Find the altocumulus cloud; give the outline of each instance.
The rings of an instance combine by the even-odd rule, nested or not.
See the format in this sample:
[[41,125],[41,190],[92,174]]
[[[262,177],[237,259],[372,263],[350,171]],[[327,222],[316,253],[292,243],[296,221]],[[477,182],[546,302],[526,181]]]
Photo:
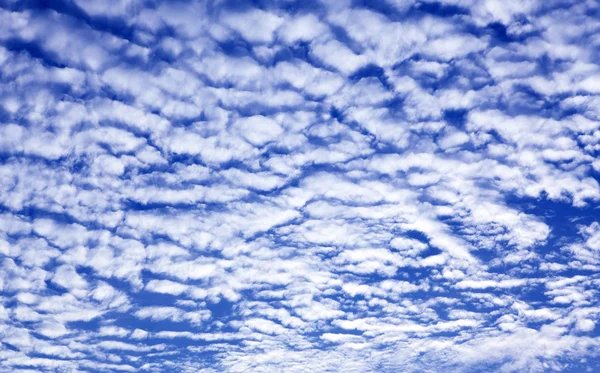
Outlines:
[[153,0],[1,0],[0,6],[0,372],[571,372],[600,371],[600,160],[600,4],[593,0],[371,0],[173,1]]

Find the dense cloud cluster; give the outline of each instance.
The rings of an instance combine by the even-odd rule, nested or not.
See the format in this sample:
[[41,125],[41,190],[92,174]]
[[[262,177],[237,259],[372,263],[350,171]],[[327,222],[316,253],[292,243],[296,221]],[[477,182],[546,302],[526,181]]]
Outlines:
[[600,4],[594,0],[274,0],[270,1],[62,0],[2,0],[0,14],[0,372],[536,372],[579,372],[600,370],[600,48]]

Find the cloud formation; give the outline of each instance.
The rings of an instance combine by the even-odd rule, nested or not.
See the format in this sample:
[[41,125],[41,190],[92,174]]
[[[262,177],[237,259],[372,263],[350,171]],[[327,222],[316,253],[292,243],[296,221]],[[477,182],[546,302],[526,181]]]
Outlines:
[[549,372],[579,372],[600,370],[600,213],[600,39],[599,4],[594,1],[399,0],[213,1],[70,0],[49,2],[1,0],[0,6],[0,370],[14,372]]

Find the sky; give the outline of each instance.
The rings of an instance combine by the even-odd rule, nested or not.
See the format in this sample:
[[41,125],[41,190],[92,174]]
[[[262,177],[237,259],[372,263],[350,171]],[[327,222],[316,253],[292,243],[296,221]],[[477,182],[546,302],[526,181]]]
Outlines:
[[600,372],[600,3],[594,0],[209,0],[192,2],[159,0],[0,0],[0,372],[251,372],[255,373]]

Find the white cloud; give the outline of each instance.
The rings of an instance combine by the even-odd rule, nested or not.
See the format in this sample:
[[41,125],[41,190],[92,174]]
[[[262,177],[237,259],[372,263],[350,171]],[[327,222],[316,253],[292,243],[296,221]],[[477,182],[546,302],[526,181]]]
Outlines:
[[183,284],[167,280],[152,280],[146,284],[145,289],[149,291],[158,293],[175,295],[179,295],[188,289],[188,286]]
[[367,64],[366,57],[356,54],[346,46],[337,40],[330,40],[322,43],[317,43],[313,46],[312,51],[317,58],[321,60],[327,65],[333,67],[346,75],[350,74],[359,68]]
[[247,118],[241,118],[235,121],[234,127],[245,140],[256,146],[260,146],[266,143],[274,140],[283,133],[283,130],[279,124],[272,119],[262,116],[254,116]]
[[232,12],[224,14],[221,18],[223,24],[240,33],[241,36],[251,42],[266,43],[270,43],[273,39],[274,32],[281,26],[284,21],[282,18],[274,14],[257,9],[250,10],[252,11],[242,13]]
[[245,322],[246,326],[261,333],[268,334],[280,334],[285,333],[286,329],[280,325],[269,320],[261,319],[250,319]]
[[278,33],[281,38],[288,44],[294,43],[298,41],[309,41],[314,39],[327,32],[327,28],[315,15],[307,14],[292,19],[285,22],[279,30]]

